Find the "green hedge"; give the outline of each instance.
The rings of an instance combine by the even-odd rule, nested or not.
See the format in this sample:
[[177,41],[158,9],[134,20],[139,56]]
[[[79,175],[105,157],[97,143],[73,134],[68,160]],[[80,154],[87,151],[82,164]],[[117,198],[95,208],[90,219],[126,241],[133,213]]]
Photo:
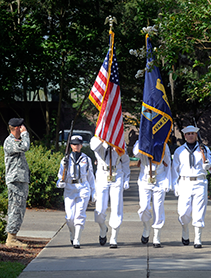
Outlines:
[[63,156],[62,152],[56,152],[52,153],[51,150],[47,150],[47,148],[41,145],[35,145],[31,144],[29,151],[26,152],[26,158],[31,172],[29,188],[29,196],[28,194],[27,204],[29,207],[42,206],[49,208],[53,207],[57,207],[62,201],[62,197],[63,193],[61,189],[56,188],[57,175],[59,170],[60,162]]
[[3,243],[6,239],[6,230],[5,232],[6,224],[6,219],[5,219],[7,211],[7,188],[5,182],[5,171],[4,156],[3,147],[0,146],[0,242]]
[[3,148],[4,147],[0,146],[0,194],[4,192],[6,188],[5,179],[5,170],[4,157],[4,153]]

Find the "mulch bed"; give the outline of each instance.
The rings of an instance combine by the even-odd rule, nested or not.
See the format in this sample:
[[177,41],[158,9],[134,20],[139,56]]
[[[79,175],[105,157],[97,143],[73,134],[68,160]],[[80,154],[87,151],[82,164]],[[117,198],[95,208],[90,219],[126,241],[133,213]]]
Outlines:
[[18,237],[19,240],[23,242],[28,244],[29,247],[27,248],[12,247],[8,247],[4,244],[0,244],[0,261],[8,262],[17,262],[21,263],[26,266],[35,258],[46,245],[49,241],[50,240],[42,239],[26,238],[22,239],[21,237]]

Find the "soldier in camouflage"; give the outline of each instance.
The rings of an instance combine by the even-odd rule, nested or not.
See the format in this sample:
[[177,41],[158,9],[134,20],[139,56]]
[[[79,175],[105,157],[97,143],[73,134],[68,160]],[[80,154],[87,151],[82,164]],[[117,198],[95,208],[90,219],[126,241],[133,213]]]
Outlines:
[[7,235],[6,246],[11,247],[27,247],[27,245],[17,240],[16,235],[20,229],[24,216],[26,208],[26,202],[28,195],[28,185],[30,181],[30,173],[28,165],[25,156],[25,152],[29,150],[30,144],[30,140],[29,135],[25,126],[23,125],[24,119],[20,118],[13,118],[8,121],[10,132],[10,134],[6,139],[4,143],[5,165],[6,171],[5,176],[8,189],[8,218],[6,232],[7,230]]

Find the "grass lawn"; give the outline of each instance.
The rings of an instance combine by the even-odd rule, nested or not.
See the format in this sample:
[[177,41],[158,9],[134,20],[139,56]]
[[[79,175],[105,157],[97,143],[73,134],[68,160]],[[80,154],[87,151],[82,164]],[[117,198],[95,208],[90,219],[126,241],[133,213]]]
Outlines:
[[17,262],[0,262],[0,277],[3,278],[14,278],[18,277],[25,267],[26,266],[22,264]]

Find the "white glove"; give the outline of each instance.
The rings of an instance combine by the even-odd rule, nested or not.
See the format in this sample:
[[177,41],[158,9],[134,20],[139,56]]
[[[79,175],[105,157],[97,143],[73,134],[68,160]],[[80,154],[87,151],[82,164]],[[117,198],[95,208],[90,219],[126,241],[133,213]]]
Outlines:
[[204,164],[203,162],[203,169],[206,171],[210,169],[211,168],[211,164],[207,161],[206,163],[206,160]]
[[129,182],[127,181],[125,181],[123,186],[124,190],[130,189],[129,188]]
[[59,182],[58,182],[56,186],[59,188],[65,188],[66,186],[66,182],[61,181]]
[[177,198],[179,195],[179,194],[178,190],[175,190],[174,193]]
[[165,188],[165,190],[164,188],[165,192],[169,192],[169,188]]
[[91,195],[93,195],[91,197],[91,201],[94,202],[96,202],[97,198],[96,197],[96,192],[94,190]]
[[177,184],[173,185],[174,190],[173,188],[175,196],[178,197],[179,195],[179,186],[180,185]]

